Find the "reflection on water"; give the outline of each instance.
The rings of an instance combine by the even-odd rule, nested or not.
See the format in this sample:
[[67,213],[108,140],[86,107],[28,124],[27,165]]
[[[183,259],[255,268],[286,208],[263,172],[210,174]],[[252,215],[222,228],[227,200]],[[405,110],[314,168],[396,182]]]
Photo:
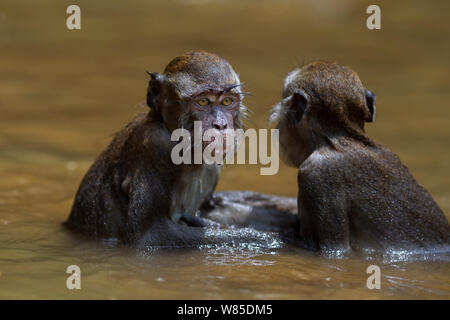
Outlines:
[[[109,141],[113,133],[122,127],[136,114],[145,110],[140,104],[144,100],[147,80],[145,70],[161,71],[171,58],[191,49],[203,49],[218,53],[230,61],[253,96],[247,98],[246,103],[252,111],[249,127],[264,127],[270,108],[280,97],[283,76],[296,65],[320,58],[332,59],[350,66],[359,73],[366,87],[377,94],[378,123],[368,126],[368,133],[398,153],[418,180],[430,191],[449,218],[450,212],[450,171],[449,84],[449,3],[445,1],[426,2],[382,2],[382,31],[368,31],[365,27],[365,2],[358,1],[332,2],[263,1],[204,1],[153,2],[138,0],[130,2],[78,1],[82,11],[82,31],[65,30],[65,4],[40,0],[38,11],[30,2],[5,0],[0,8],[0,298],[395,298],[450,298],[450,267],[448,261],[400,262],[366,261],[355,257],[341,260],[324,259],[300,249],[247,247],[226,247],[142,253],[83,240],[64,231],[60,224],[68,215],[77,186],[90,164]],[[222,173],[219,190],[244,189],[293,196],[297,194],[296,171],[282,166],[277,176],[260,176],[258,166],[228,166]],[[74,292],[66,289],[66,267],[73,264],[80,265],[82,273],[82,290]],[[371,264],[380,265],[382,272],[382,290],[366,289],[366,268]]]

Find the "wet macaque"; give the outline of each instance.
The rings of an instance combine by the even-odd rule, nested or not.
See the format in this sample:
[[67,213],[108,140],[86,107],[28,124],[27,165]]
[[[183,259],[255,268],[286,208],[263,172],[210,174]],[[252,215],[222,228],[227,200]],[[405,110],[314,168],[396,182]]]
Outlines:
[[[218,233],[206,236],[204,228],[210,226],[211,222],[196,216],[201,205],[209,199],[217,183],[220,167],[217,163],[207,164],[174,164],[171,158],[171,151],[178,141],[172,141],[171,134],[175,129],[182,128],[190,131],[191,135],[203,133],[211,129],[223,137],[225,143],[225,130],[241,128],[246,109],[242,102],[243,96],[240,79],[227,61],[213,54],[201,51],[187,53],[174,59],[168,64],[163,73],[149,72],[150,77],[147,95],[148,112],[137,117],[116,135],[105,151],[101,154],[89,170],[82,181],[75,199],[71,213],[66,225],[73,231],[98,238],[116,239],[123,243],[135,246],[179,247],[192,246],[204,243],[227,241],[227,237]],[[194,121],[200,121],[203,132],[194,132]],[[203,148],[214,142],[206,139],[203,143]],[[232,240],[239,240],[238,234]]]
[[427,191],[417,183],[408,170],[393,152],[369,138],[364,129],[364,123],[375,121],[375,95],[363,86],[357,74],[348,68],[335,63],[319,61],[290,72],[284,81],[283,100],[272,109],[271,118],[280,130],[280,143],[282,158],[290,165],[298,168],[298,209],[300,237],[305,247],[319,251],[324,255],[338,256],[352,251],[378,252],[450,252],[450,226],[443,213]]

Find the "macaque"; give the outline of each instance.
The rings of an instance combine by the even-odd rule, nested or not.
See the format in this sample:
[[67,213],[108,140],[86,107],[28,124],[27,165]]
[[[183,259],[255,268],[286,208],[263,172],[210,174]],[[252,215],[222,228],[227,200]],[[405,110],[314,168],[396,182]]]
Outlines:
[[[171,151],[178,141],[172,141],[171,136],[174,130],[182,128],[194,134],[194,121],[200,121],[203,133],[210,129],[223,136],[222,142],[226,145],[225,130],[241,128],[246,109],[242,102],[243,98],[240,79],[229,63],[217,55],[200,51],[185,54],[172,60],[166,67],[163,73],[149,72],[150,77],[147,94],[148,112],[137,117],[118,133],[88,171],[80,185],[66,226],[76,232],[100,239],[114,239],[129,246],[176,247],[190,247],[203,244],[248,241],[265,241],[267,236],[246,230],[230,230],[221,232],[215,223],[198,215],[201,205],[211,197],[219,177],[220,165],[213,163],[174,164],[171,158]],[[202,148],[214,143],[214,139],[204,139]],[[222,156],[235,151],[225,148]]]
[[443,213],[427,191],[417,183],[408,170],[393,152],[369,138],[364,129],[365,122],[373,122],[375,118],[375,95],[364,87],[356,73],[348,68],[335,63],[318,61],[290,72],[284,81],[283,98],[272,110],[270,120],[276,123],[280,131],[280,143],[281,155],[286,163],[298,169],[298,201],[299,235],[304,246],[327,256],[341,256],[351,252],[450,252],[450,226]]

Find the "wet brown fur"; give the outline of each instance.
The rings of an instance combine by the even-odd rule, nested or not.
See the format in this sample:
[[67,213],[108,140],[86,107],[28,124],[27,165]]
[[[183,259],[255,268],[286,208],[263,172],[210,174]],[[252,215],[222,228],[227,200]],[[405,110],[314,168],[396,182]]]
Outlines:
[[393,152],[372,140],[364,131],[364,124],[375,116],[374,95],[365,90],[357,74],[350,69],[335,63],[319,61],[291,72],[286,78],[283,93],[283,99],[272,111],[271,120],[276,122],[280,132],[281,152],[287,163],[299,168],[298,177],[298,205],[300,224],[300,236],[305,246],[318,251],[325,255],[341,255],[353,250],[387,252],[401,251],[412,252],[450,252],[450,227],[443,213],[427,191],[417,183],[408,170]]
[[[191,127],[193,121],[192,114],[186,111],[194,96],[205,91],[229,91],[236,95],[240,95],[240,80],[228,62],[214,54],[197,50],[178,57],[168,64],[163,74],[150,73],[147,101],[149,112],[139,116],[118,133],[88,171],[80,185],[69,218],[65,224],[69,229],[88,236],[105,239],[116,239],[121,243],[142,247],[176,247],[195,246],[207,243],[223,243],[229,241],[249,241],[256,240],[247,234],[242,236],[237,230],[226,234],[218,232],[205,235],[206,230],[203,225],[190,225],[198,223],[203,224],[194,215],[204,201],[208,200],[216,186],[220,169],[218,165],[194,164],[175,165],[171,160],[171,151],[176,142],[171,141],[171,132],[178,127]],[[245,108],[239,100],[238,108],[233,111],[234,128],[241,128]]]

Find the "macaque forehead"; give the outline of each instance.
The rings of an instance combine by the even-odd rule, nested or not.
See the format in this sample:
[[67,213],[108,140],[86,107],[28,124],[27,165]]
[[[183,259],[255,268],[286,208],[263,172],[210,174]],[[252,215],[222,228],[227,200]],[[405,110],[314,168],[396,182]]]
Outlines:
[[170,82],[174,84],[178,93],[182,98],[196,94],[205,91],[219,92],[229,90],[232,92],[240,92],[240,81],[238,76],[229,63],[224,59],[214,54],[201,51],[194,51],[177,57],[170,62],[165,69],[164,74]]

